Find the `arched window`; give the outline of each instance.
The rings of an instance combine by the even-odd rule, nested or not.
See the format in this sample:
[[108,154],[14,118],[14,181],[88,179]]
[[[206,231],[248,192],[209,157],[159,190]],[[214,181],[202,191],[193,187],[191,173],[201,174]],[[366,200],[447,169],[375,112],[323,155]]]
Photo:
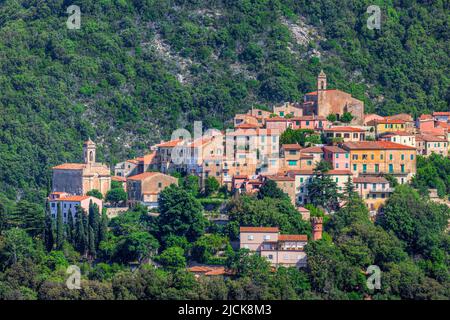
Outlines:
[[325,86],[324,85],[324,81],[321,81],[321,90],[323,90]]
[[89,154],[89,161],[91,162],[95,161],[92,159],[94,158],[93,155],[93,151],[90,151]]

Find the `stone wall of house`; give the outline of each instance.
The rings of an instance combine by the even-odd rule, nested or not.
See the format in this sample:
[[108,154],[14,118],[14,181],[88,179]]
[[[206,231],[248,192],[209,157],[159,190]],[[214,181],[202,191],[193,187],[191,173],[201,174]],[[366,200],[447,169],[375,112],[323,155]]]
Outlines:
[[53,170],[53,176],[52,191],[66,192],[70,194],[77,195],[83,195],[83,185],[82,170]]

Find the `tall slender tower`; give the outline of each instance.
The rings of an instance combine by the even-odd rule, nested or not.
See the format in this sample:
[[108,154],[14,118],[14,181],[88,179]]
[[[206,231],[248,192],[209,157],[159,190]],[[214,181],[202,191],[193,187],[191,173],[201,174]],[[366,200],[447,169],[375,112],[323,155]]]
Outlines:
[[312,217],[311,222],[312,220],[313,236],[313,241],[322,239],[323,225],[323,218],[321,217]]
[[327,77],[323,70],[322,69],[318,76],[317,81],[317,87],[318,91],[322,91],[327,89]]
[[83,147],[84,163],[88,164],[92,164],[96,162],[96,144],[89,138],[88,140],[84,142]]

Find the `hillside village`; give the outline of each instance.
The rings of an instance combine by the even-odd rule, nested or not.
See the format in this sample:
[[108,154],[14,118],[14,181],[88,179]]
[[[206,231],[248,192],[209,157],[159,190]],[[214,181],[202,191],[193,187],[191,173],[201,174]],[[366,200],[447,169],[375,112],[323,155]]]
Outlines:
[[[416,159],[418,155],[427,157],[433,153],[448,157],[450,146],[450,112],[437,112],[422,115],[415,120],[408,113],[384,117],[374,114],[365,114],[363,102],[340,90],[327,88],[327,75],[322,71],[317,78],[317,90],[306,94],[302,102],[290,102],[274,106],[271,111],[253,108],[244,114],[236,114],[234,118],[234,128],[226,131],[209,130],[200,137],[191,138],[182,136],[151,146],[149,153],[134,159],[125,160],[110,168],[104,164],[96,162],[96,143],[90,139],[83,144],[84,163],[65,163],[53,167],[52,191],[48,198],[53,218],[57,216],[57,208],[61,207],[65,223],[70,213],[74,214],[76,206],[88,211],[91,202],[116,214],[118,208],[93,196],[93,192],[99,192],[105,200],[113,185],[124,190],[128,197],[120,203],[123,210],[139,205],[147,207],[149,211],[157,214],[158,200],[160,192],[172,184],[179,184],[174,174],[199,176],[200,186],[204,188],[206,181],[213,178],[233,195],[256,193],[271,180],[287,195],[303,219],[311,222],[313,229],[312,239],[300,234],[282,235],[277,227],[240,226],[240,248],[246,248],[268,258],[273,266],[289,266],[304,267],[307,262],[303,249],[307,242],[322,238],[322,218],[310,217],[310,212],[305,206],[312,202],[309,185],[315,177],[325,177],[334,184],[339,192],[344,192],[350,183],[366,204],[372,219],[383,213],[383,206],[393,191],[393,183],[408,184],[416,173]],[[223,267],[192,266],[190,270],[196,274],[225,274]],[[295,141],[287,141],[290,133],[301,132],[305,140],[303,145]],[[332,214],[333,210],[325,208],[326,214]],[[338,205],[343,205],[346,199],[340,199]]]

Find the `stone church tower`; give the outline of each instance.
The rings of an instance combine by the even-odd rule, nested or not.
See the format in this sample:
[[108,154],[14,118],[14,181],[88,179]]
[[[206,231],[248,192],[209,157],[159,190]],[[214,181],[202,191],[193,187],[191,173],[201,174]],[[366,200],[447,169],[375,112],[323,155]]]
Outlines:
[[89,138],[88,140],[84,142],[83,147],[84,163],[88,164],[92,164],[96,162],[96,144]]
[[318,76],[317,81],[317,87],[318,91],[326,90],[327,88],[327,77],[323,70],[322,69]]

